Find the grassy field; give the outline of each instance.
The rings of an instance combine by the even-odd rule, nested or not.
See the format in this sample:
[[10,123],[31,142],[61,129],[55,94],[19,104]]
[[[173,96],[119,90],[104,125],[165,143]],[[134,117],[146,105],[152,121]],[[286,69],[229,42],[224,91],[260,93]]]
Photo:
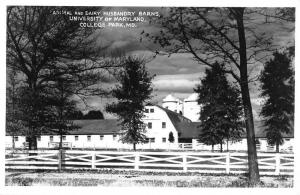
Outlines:
[[[198,173],[173,173],[151,172],[129,171],[107,170],[100,170],[98,171],[66,171],[62,172],[52,171],[7,171],[6,174],[5,181],[7,186],[109,186],[118,187],[122,186],[127,187],[138,187],[142,186],[147,187],[250,187],[246,175],[202,174]],[[261,183],[255,187],[284,188],[289,188],[293,187],[293,177],[289,176],[261,176]]]

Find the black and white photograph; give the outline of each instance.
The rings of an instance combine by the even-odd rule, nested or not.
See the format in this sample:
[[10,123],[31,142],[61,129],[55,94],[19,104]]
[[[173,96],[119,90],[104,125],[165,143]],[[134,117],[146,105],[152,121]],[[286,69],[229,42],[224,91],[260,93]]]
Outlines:
[[4,141],[3,146],[5,155],[3,171],[6,189],[22,186],[39,187],[130,187],[186,189],[215,188],[272,188],[294,189],[296,141],[294,136],[295,110],[295,50],[296,6],[265,7],[255,6],[133,6],[82,6],[68,5],[6,5],[5,42],[5,85]]

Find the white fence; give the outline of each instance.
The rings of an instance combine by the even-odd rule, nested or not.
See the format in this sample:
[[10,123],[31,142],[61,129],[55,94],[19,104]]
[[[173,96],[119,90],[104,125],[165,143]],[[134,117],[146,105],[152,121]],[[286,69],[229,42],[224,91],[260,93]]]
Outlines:
[[[101,169],[106,168],[144,170],[149,171],[174,171],[210,173],[243,173],[248,172],[247,153],[218,153],[172,152],[122,152],[100,151],[76,151],[72,150],[62,151],[47,150],[49,151],[21,151],[12,153],[7,150],[5,164],[6,169],[85,169]],[[260,174],[265,175],[293,175],[294,165],[294,154],[270,153],[258,153],[258,159]]]
[[[198,150],[211,151],[211,149],[212,149],[210,145],[206,145],[202,143],[196,142],[198,143],[178,143],[178,149],[181,150]],[[263,148],[261,144],[256,144],[256,150],[259,152],[276,152],[276,147],[273,145],[264,145]],[[281,146],[280,147],[280,152],[287,153],[293,153],[293,146],[291,145],[285,145],[285,147]],[[246,145],[241,145],[243,146],[239,147],[238,148],[239,151],[243,151],[247,150]],[[214,150],[216,151],[220,151],[220,145],[218,144],[214,146]],[[225,143],[223,146],[223,150],[226,151],[227,149],[227,147]],[[229,145],[229,150],[233,151],[234,150],[231,145],[230,147]]]

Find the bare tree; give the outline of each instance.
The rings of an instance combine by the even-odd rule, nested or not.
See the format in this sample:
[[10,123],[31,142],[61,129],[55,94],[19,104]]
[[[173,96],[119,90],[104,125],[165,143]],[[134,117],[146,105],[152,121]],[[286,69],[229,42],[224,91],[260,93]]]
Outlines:
[[[250,182],[254,185],[259,182],[259,175],[254,129],[252,107],[250,99],[249,88],[248,83],[253,80],[257,80],[257,77],[251,78],[249,76],[250,67],[259,61],[266,59],[270,54],[269,52],[274,50],[275,46],[272,42],[272,37],[268,35],[263,27],[258,25],[265,23],[262,9],[251,8],[247,9],[241,7],[231,8],[200,8],[193,7],[189,8],[167,8],[162,16],[154,22],[161,27],[159,34],[151,34],[142,32],[144,36],[149,38],[155,43],[157,43],[164,48],[163,53],[170,55],[174,53],[191,53],[193,57],[199,64],[212,67],[213,62],[218,61],[225,64],[224,72],[230,75],[239,85],[241,91],[247,135],[249,176]],[[292,15],[290,12],[284,12],[281,16]],[[162,52],[156,51],[157,55],[162,54]],[[274,15],[274,10],[270,9],[270,12]],[[258,26],[262,29],[257,30]]]

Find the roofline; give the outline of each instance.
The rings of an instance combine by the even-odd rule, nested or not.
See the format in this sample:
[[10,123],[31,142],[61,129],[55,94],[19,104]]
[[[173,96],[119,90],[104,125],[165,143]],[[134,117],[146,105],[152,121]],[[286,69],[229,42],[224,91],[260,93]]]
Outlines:
[[164,101],[163,99],[164,104],[166,102],[175,102],[176,103],[181,101],[171,100],[173,101]]
[[[67,136],[68,135],[72,136],[73,134],[73,136],[78,135],[107,135],[122,134],[118,132],[114,132],[116,133],[104,133],[98,134],[100,133],[96,134],[94,133],[88,134],[84,134],[80,133],[76,134],[78,133],[67,134],[63,134],[63,136]],[[59,136],[59,134],[40,134],[42,135],[37,135],[37,137],[40,136]],[[4,135],[7,136],[25,136],[26,138],[26,135]]]
[[158,105],[154,105],[166,112],[170,112],[175,114],[186,119],[191,122],[193,122],[191,120],[184,116],[178,113],[163,107]]
[[[189,137],[185,136],[187,137],[179,137],[182,138],[195,139],[199,139],[199,137],[195,137],[191,136]],[[283,136],[283,138],[294,138],[294,136]],[[267,137],[263,137],[261,136],[257,137],[257,136],[254,138],[263,138],[267,139]],[[245,136],[244,138],[244,136],[239,139],[245,139],[248,137]]]

